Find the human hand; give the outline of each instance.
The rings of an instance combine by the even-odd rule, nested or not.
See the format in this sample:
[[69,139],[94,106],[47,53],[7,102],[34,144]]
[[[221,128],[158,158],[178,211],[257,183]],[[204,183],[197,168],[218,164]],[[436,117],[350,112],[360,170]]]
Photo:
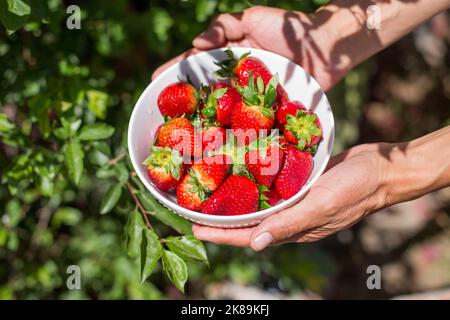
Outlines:
[[350,227],[372,212],[384,207],[386,196],[384,187],[386,162],[382,150],[387,148],[389,144],[368,144],[355,147],[331,159],[327,172],[318,179],[304,199],[292,207],[271,216],[262,221],[260,225],[254,227],[234,229],[222,229],[196,225],[192,226],[194,234],[198,239],[220,244],[226,244],[236,246],[250,247],[256,250],[261,250],[270,244],[290,242],[310,242],[319,240],[336,232]]
[[326,58],[335,41],[328,38],[334,34],[325,28],[318,28],[324,21],[316,15],[307,15],[300,12],[288,11],[276,8],[257,6],[248,9],[241,13],[235,14],[222,14],[216,17],[207,30],[193,40],[193,49],[187,51],[158,68],[152,75],[152,80],[171,65],[187,57],[200,51],[221,47],[231,47],[236,46],[257,48],[271,51],[286,57],[303,66],[309,73],[313,75],[325,90],[329,89],[343,74],[337,67],[329,67],[332,65]]
[[247,9],[242,13],[236,14],[222,14],[216,17],[206,31],[193,40],[194,48],[187,51],[158,68],[152,75],[152,80],[171,65],[199,51],[222,47],[243,46],[263,49],[277,53],[286,57],[300,65],[316,79],[324,90],[328,90],[354,67],[374,54],[388,46],[437,13],[446,10],[450,5],[450,0],[438,0],[432,1],[418,0],[414,6],[405,1],[380,1],[376,3],[380,13],[378,22],[383,28],[368,28],[369,18],[367,9],[373,5],[373,0],[335,0],[311,14],[268,7],[258,6]]
[[332,158],[325,173],[317,180],[303,200],[292,207],[266,218],[259,226],[237,229],[223,229],[194,225],[193,232],[197,238],[219,244],[250,247],[256,250],[263,250],[267,245],[288,242],[312,242],[328,236],[336,232],[350,227],[368,215],[382,208],[398,203],[415,199],[427,193],[450,186],[450,125],[413,141],[395,144],[383,143],[365,144],[350,149]]

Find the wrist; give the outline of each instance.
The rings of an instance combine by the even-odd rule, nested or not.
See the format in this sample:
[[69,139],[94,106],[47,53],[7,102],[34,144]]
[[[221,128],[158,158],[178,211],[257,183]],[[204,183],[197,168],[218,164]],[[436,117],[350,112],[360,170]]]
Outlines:
[[362,0],[358,1],[348,0],[335,0],[317,11],[313,16],[313,24],[319,31],[318,43],[326,48],[322,58],[333,73],[333,84],[338,81],[353,68],[373,55],[387,47],[436,14],[449,8],[450,0],[418,0],[413,2],[398,0],[387,1],[383,0]]
[[334,85],[356,66],[381,49],[377,47],[380,43],[374,38],[375,30],[368,29],[366,25],[368,19],[367,8],[375,3],[370,0],[363,0],[349,5],[347,0],[337,0],[321,8],[315,13],[311,15],[311,23],[316,31],[312,35],[313,42],[320,44],[320,53],[319,60],[325,65],[326,71],[331,77],[330,82],[330,87]]
[[389,206],[397,203],[415,199],[427,193],[446,187],[450,185],[450,147],[447,145],[450,138],[450,126],[423,137],[409,142],[393,144],[386,144],[381,152],[381,160],[383,169],[382,188],[385,200],[385,205]]

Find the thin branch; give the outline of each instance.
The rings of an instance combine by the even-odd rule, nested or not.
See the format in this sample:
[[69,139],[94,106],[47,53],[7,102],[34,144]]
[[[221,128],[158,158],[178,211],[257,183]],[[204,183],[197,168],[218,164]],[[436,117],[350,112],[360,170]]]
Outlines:
[[127,188],[134,201],[136,205],[139,209],[143,217],[147,227],[152,230],[153,230],[153,228],[147,216],[147,212],[136,195],[136,190],[132,187],[130,183],[127,183]]
[[109,161],[108,164],[113,165],[117,164],[117,163],[127,155],[127,152],[125,151],[121,153],[117,156]]

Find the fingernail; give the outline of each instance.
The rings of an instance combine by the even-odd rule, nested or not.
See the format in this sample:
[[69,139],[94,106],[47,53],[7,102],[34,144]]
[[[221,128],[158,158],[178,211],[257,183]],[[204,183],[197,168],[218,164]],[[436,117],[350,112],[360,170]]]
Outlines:
[[209,29],[205,31],[198,35],[194,40],[199,39],[207,39],[211,36],[211,32]]
[[272,243],[273,239],[272,235],[268,232],[264,232],[256,237],[253,241],[252,247],[255,251],[259,251],[262,250]]
[[209,30],[210,29],[206,30],[199,34],[196,38],[205,37],[205,35],[207,35],[209,31]]
[[195,38],[194,40],[200,39],[209,41],[213,41],[217,38],[218,34],[218,32],[216,28],[209,28]]

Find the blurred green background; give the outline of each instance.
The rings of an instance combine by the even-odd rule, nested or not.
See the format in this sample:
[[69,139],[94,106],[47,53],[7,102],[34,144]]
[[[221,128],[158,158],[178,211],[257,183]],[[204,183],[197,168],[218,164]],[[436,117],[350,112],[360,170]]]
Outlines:
[[[189,48],[194,37],[204,30],[213,16],[222,12],[237,12],[253,5],[267,5],[310,12],[329,1],[325,0],[270,1],[193,0],[175,1],[104,0],[94,1],[31,0],[11,13],[10,1],[0,0],[0,20],[4,26],[0,34],[0,299],[80,298],[85,299],[232,298],[290,297],[299,298],[386,298],[415,292],[441,289],[449,286],[450,198],[448,189],[381,212],[353,228],[315,244],[279,246],[257,254],[249,250],[206,244],[211,267],[187,259],[189,278],[184,297],[168,280],[159,264],[149,279],[141,286],[139,278],[139,265],[127,255],[126,224],[136,205],[127,188],[130,184],[137,190],[142,187],[131,173],[126,153],[126,129],[134,103],[149,82],[153,70],[168,59]],[[450,124],[450,38],[448,13],[443,13],[399,42],[355,69],[329,93],[337,122],[335,152],[363,142],[409,140]],[[147,210],[156,212],[150,219],[160,237],[167,237],[186,230],[186,223],[171,217],[161,207],[147,199]],[[383,289],[371,291],[366,288],[366,267],[373,264],[380,265],[383,271]],[[68,290],[66,268],[71,264],[80,265],[82,290]],[[66,29],[67,7],[77,3],[81,9],[81,30]],[[103,123],[98,140],[80,138],[80,132],[94,123]]]

